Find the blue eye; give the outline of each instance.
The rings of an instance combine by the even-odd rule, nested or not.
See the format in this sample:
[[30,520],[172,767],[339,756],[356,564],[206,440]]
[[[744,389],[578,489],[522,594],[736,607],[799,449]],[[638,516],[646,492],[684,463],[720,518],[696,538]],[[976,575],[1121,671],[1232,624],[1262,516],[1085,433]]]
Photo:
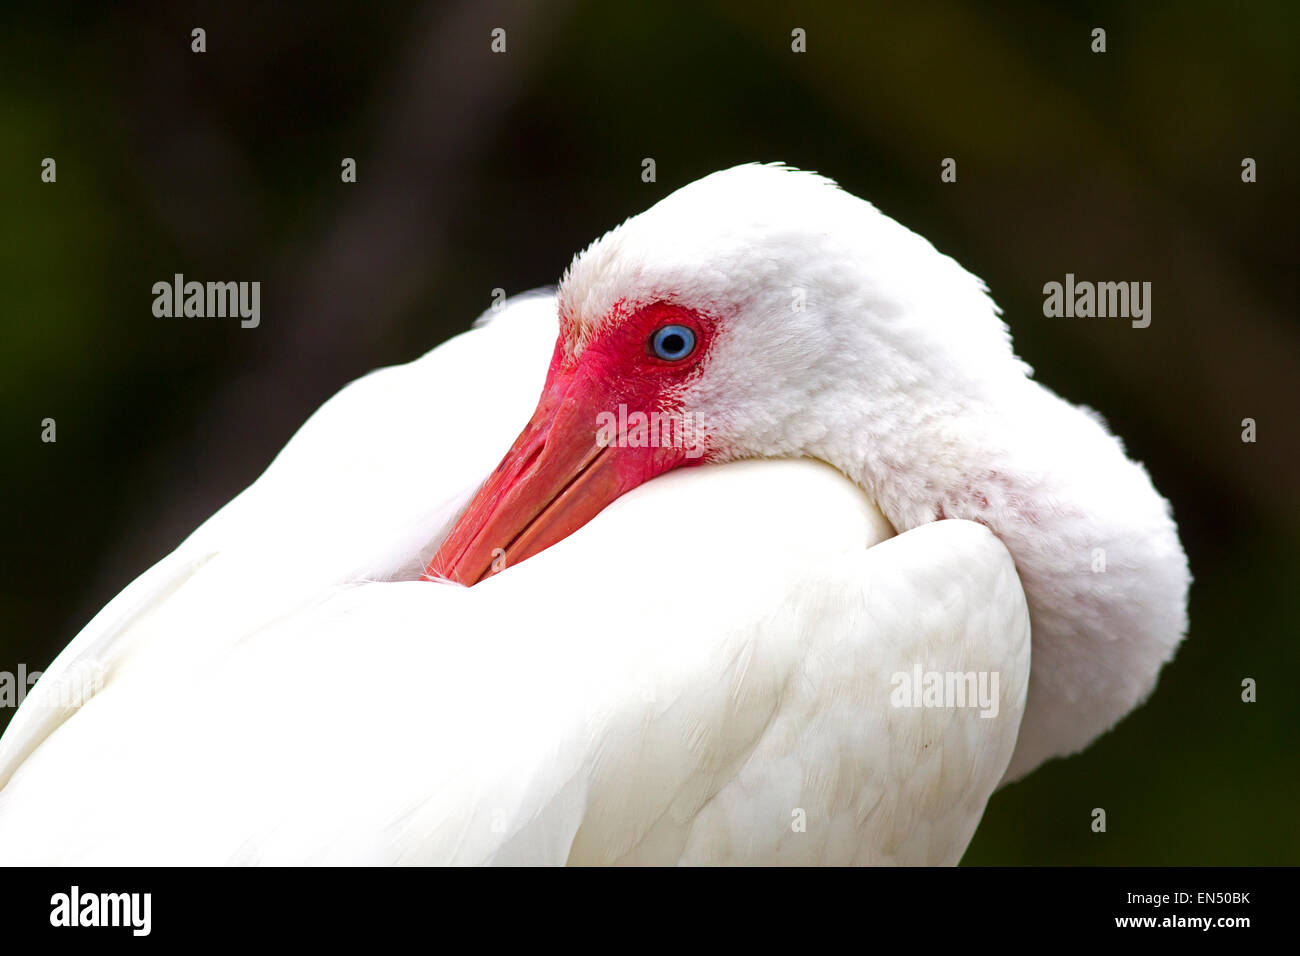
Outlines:
[[650,345],[652,352],[661,359],[668,361],[681,361],[694,351],[696,340],[694,332],[688,327],[681,325],[666,325],[655,331],[651,336]]

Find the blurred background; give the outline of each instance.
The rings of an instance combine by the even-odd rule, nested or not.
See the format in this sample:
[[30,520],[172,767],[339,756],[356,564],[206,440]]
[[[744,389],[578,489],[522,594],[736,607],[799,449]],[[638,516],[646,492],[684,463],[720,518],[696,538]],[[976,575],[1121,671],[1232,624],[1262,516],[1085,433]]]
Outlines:
[[[1300,345],[1296,314],[1297,5],[1283,0],[1230,10],[1219,3],[1030,5],[822,3],[811,7],[744,0],[632,4],[512,2],[275,5],[238,0],[216,4],[7,5],[0,16],[0,321],[6,559],[1,589],[0,671],[42,668],[98,608],[258,475],[307,416],[346,382],[377,366],[410,360],[469,325],[501,287],[511,294],[556,281],[572,254],[604,231],[701,174],[744,161],[780,161],[829,174],[985,278],[1024,357],[1048,386],[1101,412],[1173,503],[1194,572],[1190,635],[1149,703],[1080,756],[1051,763],[993,798],[965,864],[1300,864],[1296,592],[1300,569],[1295,422]],[[179,272],[196,279],[262,281],[261,327],[244,330],[236,319],[156,319],[151,286]],[[1042,317],[1043,283],[1077,278],[1152,282],[1152,322]],[[1107,809],[1107,833],[1090,831],[1092,807]],[[57,183],[40,182],[42,158],[57,160]],[[357,160],[357,183],[340,182],[342,158]],[[943,158],[957,159],[957,183],[940,182]],[[1258,680],[1258,703],[1240,701],[1245,677]],[[206,29],[207,53],[191,53],[192,28]],[[1092,28],[1106,29],[1107,52],[1090,52]],[[1242,183],[1242,158],[1257,160],[1258,182]],[[44,418],[57,420],[57,444],[40,441]],[[1242,419],[1257,420],[1257,442],[1242,443]],[[807,53],[792,53],[792,29],[806,30]],[[490,52],[495,27],[506,29],[506,53]],[[656,160],[657,182],[642,182],[642,159]]]

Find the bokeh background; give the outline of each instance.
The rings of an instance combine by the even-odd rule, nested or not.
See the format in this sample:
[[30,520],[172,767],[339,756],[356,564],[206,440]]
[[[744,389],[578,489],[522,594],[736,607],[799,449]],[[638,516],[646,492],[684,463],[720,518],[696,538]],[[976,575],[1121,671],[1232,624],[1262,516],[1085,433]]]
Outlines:
[[[1189,637],[1149,703],[1079,757],[1054,762],[993,798],[966,864],[1300,864],[1296,590],[1300,569],[1296,420],[1300,341],[1296,318],[1297,5],[1293,2],[1035,5],[826,3],[813,6],[729,0],[651,4],[500,2],[275,5],[239,0],[216,4],[6,5],[0,17],[0,316],[6,563],[0,585],[0,670],[43,667],[100,606],[257,475],[312,410],[346,382],[376,366],[409,360],[466,327],[500,286],[511,293],[555,282],[572,254],[606,229],[703,173],[743,161],[779,160],[832,175],[986,279],[1040,381],[1102,412],[1173,503],[1195,575]],[[262,281],[262,326],[244,331],[236,320],[155,319],[150,286],[179,272],[194,278]],[[1070,272],[1081,278],[1152,281],[1153,323],[1042,317],[1042,285]],[[357,159],[358,183],[340,182],[341,158]],[[57,159],[57,184],[40,183],[40,161]],[[1091,808],[1107,809],[1108,832],[1090,832]],[[1090,30],[1107,29],[1107,53],[1090,52]],[[507,53],[489,51],[492,28],[507,29]],[[940,182],[942,158],[957,159],[958,182]],[[206,29],[208,53],[189,51],[193,27]],[[1258,680],[1258,703],[1241,703],[1244,677]],[[1257,159],[1258,183],[1241,182],[1241,160]],[[57,419],[57,444],[39,440],[44,417]],[[807,30],[807,53],[791,52],[793,28]],[[1257,419],[1257,443],[1240,440],[1245,417]],[[657,161],[657,182],[640,179],[645,157]]]

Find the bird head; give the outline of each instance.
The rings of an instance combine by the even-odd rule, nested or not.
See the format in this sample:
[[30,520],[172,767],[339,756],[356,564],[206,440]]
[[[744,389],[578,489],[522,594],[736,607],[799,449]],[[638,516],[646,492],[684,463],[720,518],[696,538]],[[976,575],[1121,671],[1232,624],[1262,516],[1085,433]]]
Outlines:
[[746,165],[704,176],[606,234],[573,259],[556,294],[560,330],[542,395],[530,421],[454,527],[429,566],[428,575],[472,584],[565,538],[627,491],[673,468],[750,457],[816,457],[827,461],[861,482],[872,474],[862,449],[887,457],[895,425],[941,384],[945,402],[975,391],[999,369],[1024,377],[1005,330],[979,281],[913,233],[824,177],[780,166]]

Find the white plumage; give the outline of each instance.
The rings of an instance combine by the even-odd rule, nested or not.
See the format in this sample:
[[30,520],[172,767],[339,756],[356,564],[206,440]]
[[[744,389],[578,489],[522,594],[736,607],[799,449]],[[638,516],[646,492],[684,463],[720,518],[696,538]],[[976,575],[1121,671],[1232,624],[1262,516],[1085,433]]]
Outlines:
[[[559,290],[560,365],[579,369],[608,352],[604,335],[644,305],[674,302],[718,321],[708,358],[670,393],[704,423],[711,459],[773,458],[670,472],[623,495],[568,538],[470,589],[416,579],[535,404],[556,336],[557,298],[534,294],[412,364],[367,375],[323,406],[259,480],[99,613],[47,671],[0,741],[0,862],[956,863],[997,783],[1086,744],[1146,695],[1185,628],[1186,566],[1167,507],[1101,424],[1028,380],[981,285],[923,240],[817,176],[753,165],[706,177],[614,231],[576,259]],[[998,716],[972,707],[895,707],[896,674],[924,671],[999,674]],[[67,706],[61,686],[100,679],[89,702]]]

